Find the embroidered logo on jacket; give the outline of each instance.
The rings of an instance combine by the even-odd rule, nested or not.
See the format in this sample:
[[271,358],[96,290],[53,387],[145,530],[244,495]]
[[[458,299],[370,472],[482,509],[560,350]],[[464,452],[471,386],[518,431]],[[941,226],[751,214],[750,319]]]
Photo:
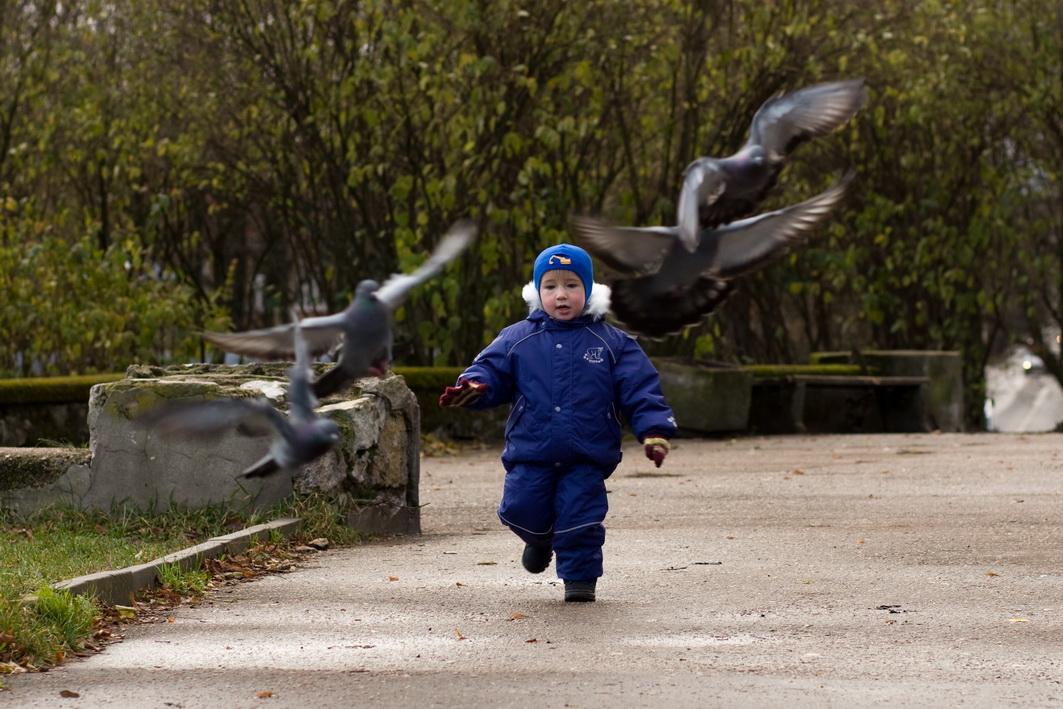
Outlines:
[[604,362],[602,355],[604,347],[589,347],[582,357],[588,362],[597,364]]

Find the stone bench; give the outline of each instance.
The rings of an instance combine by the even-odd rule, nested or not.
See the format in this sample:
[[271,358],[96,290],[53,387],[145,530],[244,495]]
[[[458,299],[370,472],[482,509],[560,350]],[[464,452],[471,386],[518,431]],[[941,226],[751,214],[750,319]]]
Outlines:
[[861,433],[884,432],[924,432],[932,430],[927,411],[927,389],[930,378],[923,376],[882,376],[847,374],[780,374],[782,375],[754,377],[749,426],[752,432],[765,434],[788,433]]

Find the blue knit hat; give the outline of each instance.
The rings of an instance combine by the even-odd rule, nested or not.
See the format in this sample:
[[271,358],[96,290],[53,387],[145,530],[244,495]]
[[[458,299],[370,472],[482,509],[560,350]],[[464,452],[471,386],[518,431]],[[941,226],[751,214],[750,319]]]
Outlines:
[[536,290],[539,290],[542,277],[546,272],[553,270],[568,270],[574,272],[581,280],[585,289],[585,297],[589,299],[593,283],[593,268],[590,256],[585,250],[577,246],[562,243],[548,248],[541,252],[534,262],[533,279]]

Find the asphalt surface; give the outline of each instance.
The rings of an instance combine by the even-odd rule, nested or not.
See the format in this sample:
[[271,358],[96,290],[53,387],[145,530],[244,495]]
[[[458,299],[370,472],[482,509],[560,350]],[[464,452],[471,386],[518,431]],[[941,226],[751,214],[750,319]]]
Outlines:
[[322,553],[300,570],[238,585],[197,605],[173,610],[173,622],[131,627],[123,641],[86,660],[70,662],[48,673],[5,677],[0,705],[26,707],[672,707],[1063,707],[1063,433],[805,436],[680,441],[659,471],[633,445],[611,480],[605,574],[594,604],[565,604],[552,566],[544,575],[528,575],[519,564],[521,545],[494,517],[503,478],[496,449],[422,460],[423,535]]

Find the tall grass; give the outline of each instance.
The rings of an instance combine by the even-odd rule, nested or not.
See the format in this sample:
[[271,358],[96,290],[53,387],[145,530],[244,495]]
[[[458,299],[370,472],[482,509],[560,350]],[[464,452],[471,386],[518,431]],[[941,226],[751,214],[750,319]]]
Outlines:
[[46,585],[37,589],[35,601],[26,603],[8,598],[0,598],[0,662],[10,662],[29,667],[50,665],[62,662],[68,652],[82,648],[85,640],[93,634],[98,611],[93,599],[73,595],[65,591],[55,591]]

